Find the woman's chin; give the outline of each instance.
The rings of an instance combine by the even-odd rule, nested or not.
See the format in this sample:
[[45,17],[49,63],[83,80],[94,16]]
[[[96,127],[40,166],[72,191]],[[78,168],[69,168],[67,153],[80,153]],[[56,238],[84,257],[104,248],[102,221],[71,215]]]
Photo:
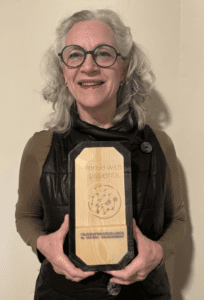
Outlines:
[[92,96],[86,97],[82,97],[82,99],[78,100],[76,100],[77,104],[77,106],[82,108],[84,109],[88,109],[92,110],[96,109],[105,108],[105,106],[108,110],[109,106],[111,107],[111,101],[109,101],[106,99],[104,99],[100,93],[100,95],[97,96],[99,97],[90,97]]

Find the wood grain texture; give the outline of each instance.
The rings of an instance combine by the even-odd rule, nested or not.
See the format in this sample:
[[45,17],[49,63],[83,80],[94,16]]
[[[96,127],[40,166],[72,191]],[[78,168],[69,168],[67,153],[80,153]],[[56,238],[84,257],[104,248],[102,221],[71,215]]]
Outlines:
[[93,148],[84,148],[75,161],[75,227],[76,255],[88,265],[117,264],[128,251],[126,217],[124,173],[124,158],[114,147],[93,147]]

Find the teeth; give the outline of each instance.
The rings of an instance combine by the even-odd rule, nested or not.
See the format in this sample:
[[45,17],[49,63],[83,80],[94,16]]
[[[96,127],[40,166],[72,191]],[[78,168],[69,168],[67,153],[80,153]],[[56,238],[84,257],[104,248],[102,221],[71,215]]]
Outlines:
[[101,84],[103,84],[102,80],[101,82],[80,82],[80,85],[85,86],[93,86]]

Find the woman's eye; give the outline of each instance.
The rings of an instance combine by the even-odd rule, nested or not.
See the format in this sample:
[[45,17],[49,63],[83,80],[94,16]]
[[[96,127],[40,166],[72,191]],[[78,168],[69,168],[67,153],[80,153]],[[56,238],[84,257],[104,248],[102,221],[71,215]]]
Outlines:
[[78,52],[74,52],[69,55],[69,59],[73,59],[78,58],[83,56],[82,53]]
[[110,57],[111,55],[109,52],[105,51],[97,53],[97,56],[101,56],[106,57],[106,56]]

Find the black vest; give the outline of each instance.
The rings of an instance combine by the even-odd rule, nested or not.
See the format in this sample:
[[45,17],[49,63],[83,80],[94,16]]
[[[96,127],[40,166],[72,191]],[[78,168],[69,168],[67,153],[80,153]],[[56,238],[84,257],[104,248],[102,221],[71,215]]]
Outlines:
[[[82,141],[91,141],[95,140],[108,141],[120,141],[131,153],[132,175],[132,189],[133,215],[137,225],[145,236],[156,241],[162,236],[170,224],[172,217],[172,212],[169,208],[169,203],[165,203],[166,195],[166,181],[165,177],[166,169],[166,161],[163,152],[155,135],[149,126],[146,125],[142,131],[138,131],[136,126],[126,132],[112,129],[101,129],[93,125],[78,120],[72,129],[63,134],[54,133],[49,153],[44,164],[40,181],[41,189],[41,198],[44,214],[44,222],[45,230],[48,234],[57,231],[63,222],[65,214],[69,213],[68,184],[68,153],[77,145]],[[101,272],[78,283],[69,281],[63,276],[55,273],[50,263],[41,266],[41,271],[44,277],[51,286],[56,290],[74,299],[103,299],[111,297],[108,293],[106,287],[111,275]],[[152,271],[144,281],[135,283],[128,286],[122,286],[120,297],[124,294],[126,298],[133,299],[138,295],[138,299],[168,299],[170,293],[168,280],[164,266]],[[68,234],[64,244],[64,253],[69,256],[68,245]],[[132,292],[134,298],[129,297]]]

